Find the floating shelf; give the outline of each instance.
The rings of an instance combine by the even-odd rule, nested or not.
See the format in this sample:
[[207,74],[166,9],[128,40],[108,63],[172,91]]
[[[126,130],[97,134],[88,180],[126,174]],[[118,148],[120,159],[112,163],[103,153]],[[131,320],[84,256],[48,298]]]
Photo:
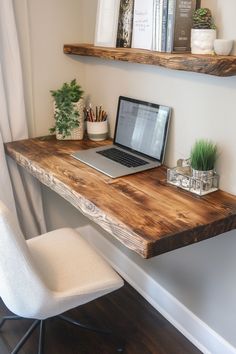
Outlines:
[[236,75],[236,56],[199,55],[193,55],[189,53],[180,54],[174,53],[161,53],[159,52],[146,50],[129,48],[119,48],[97,47],[90,44],[64,44],[64,54],[74,54],[84,56],[89,56],[113,60],[125,61],[135,63],[155,65],[171,69],[195,72],[205,74],[223,77]]

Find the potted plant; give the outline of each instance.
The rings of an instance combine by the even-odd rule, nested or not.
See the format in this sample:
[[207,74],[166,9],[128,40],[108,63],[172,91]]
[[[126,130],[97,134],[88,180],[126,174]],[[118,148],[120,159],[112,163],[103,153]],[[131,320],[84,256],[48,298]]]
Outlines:
[[192,170],[192,177],[196,179],[202,180],[205,182],[204,187],[205,190],[211,188],[212,184],[211,182],[215,172],[214,170],[215,164],[217,157],[217,146],[210,141],[202,139],[196,141],[191,151],[190,158],[190,162]]
[[214,41],[216,38],[216,27],[214,23],[210,9],[206,8],[200,8],[195,10],[193,16],[193,24],[191,32],[191,50],[192,54],[213,54]]
[[76,83],[76,78],[69,83],[64,83],[60,89],[50,91],[54,100],[54,111],[55,125],[50,129],[50,133],[56,133],[57,139],[62,140],[79,140],[83,139],[84,127],[83,98],[83,91],[80,85]]

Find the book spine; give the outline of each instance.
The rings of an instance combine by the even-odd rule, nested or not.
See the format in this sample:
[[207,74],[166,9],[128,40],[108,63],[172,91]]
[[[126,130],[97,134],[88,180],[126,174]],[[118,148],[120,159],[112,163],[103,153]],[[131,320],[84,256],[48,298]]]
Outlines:
[[154,25],[155,39],[154,44],[153,46],[154,50],[158,51],[159,50],[160,34],[160,13],[161,1],[163,0],[155,0],[155,20]]
[[175,22],[174,37],[174,41],[173,50],[176,52],[186,52],[190,51],[190,38],[191,34],[192,22],[193,13],[196,7],[196,0],[176,0]]
[[196,9],[199,9],[201,6],[201,0],[196,0]]
[[159,0],[154,0],[153,3],[153,16],[152,20],[153,24],[152,35],[152,50],[155,51],[156,49],[156,22],[157,6],[157,1]]
[[161,47],[162,33],[162,26],[163,12],[163,8],[164,0],[160,0],[159,6],[158,21],[158,27],[159,25],[158,34],[157,51],[161,51]]
[[119,15],[118,22],[117,39],[116,43],[116,47],[123,47],[130,48],[131,46],[132,34],[133,20],[134,0],[121,0],[120,3]]
[[166,50],[166,43],[167,29],[167,25],[168,7],[168,0],[164,0],[163,2],[162,19],[162,24],[161,39],[161,43],[160,50],[161,52],[165,52]]
[[166,52],[172,53],[171,52],[173,51],[174,35],[175,20],[175,16],[176,0],[169,0],[168,3],[168,7],[167,24],[166,43]]
[[152,50],[153,46],[153,0],[135,0],[134,5],[133,29],[132,40],[132,48],[136,48]]

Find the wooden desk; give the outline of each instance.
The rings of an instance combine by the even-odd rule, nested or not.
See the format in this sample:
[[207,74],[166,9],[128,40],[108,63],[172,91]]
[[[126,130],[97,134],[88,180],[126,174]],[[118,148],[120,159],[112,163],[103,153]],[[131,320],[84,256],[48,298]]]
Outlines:
[[[199,197],[179,189],[166,183],[166,168],[162,167],[122,178],[112,179],[104,175],[71,157],[70,154],[74,151],[100,145],[90,141],[57,141],[52,137],[31,139],[5,144],[6,153],[41,182],[49,187],[68,201],[90,219],[96,223],[130,249],[136,252],[146,259],[220,234],[236,228],[236,197],[222,191],[218,191],[203,197]],[[102,145],[111,143],[107,141]]]

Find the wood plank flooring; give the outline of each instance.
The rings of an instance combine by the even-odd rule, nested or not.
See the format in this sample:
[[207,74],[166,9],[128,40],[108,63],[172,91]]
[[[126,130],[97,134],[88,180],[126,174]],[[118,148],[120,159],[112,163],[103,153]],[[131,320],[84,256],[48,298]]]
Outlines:
[[[121,343],[120,337],[125,339],[125,349],[122,353],[129,354],[200,354],[201,352],[195,347],[151,306],[132,288],[127,283],[125,286],[117,291],[87,304],[70,311],[66,314],[82,322],[102,328],[110,328],[116,333],[117,337],[106,335],[97,334],[66,323],[56,318],[49,319],[46,325],[45,354],[110,354],[117,353],[118,344]],[[11,350],[29,326],[31,322],[30,320],[22,320],[20,321],[12,321],[4,324],[0,334],[0,354],[9,354]],[[38,328],[24,346],[19,354],[37,354]],[[10,314],[1,301],[0,306],[0,316]]]

